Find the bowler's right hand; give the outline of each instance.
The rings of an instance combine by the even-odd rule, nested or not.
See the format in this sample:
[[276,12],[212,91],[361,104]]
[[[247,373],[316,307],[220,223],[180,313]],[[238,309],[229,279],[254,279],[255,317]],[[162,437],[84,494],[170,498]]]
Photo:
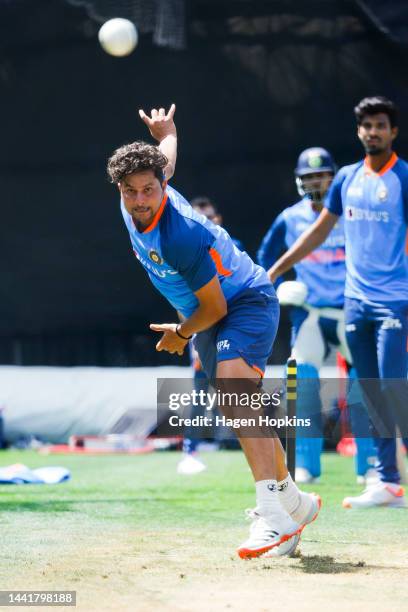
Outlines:
[[143,109],[139,109],[139,116],[147,126],[152,136],[159,142],[160,142],[166,137],[170,135],[177,136],[176,126],[173,119],[176,108],[175,104],[173,102],[167,114],[164,108],[157,109],[153,108],[150,115],[146,115]]

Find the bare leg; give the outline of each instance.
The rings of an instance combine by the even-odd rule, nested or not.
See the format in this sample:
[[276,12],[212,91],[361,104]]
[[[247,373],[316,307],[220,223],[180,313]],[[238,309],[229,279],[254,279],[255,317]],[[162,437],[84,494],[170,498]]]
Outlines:
[[[256,495],[256,507],[253,513],[254,522],[251,527],[250,536],[238,549],[239,557],[244,558],[257,556],[278,546],[282,554],[288,554],[294,550],[299,540],[301,531],[304,525],[314,519],[319,511],[320,499],[313,499],[307,494],[300,493],[288,475],[283,449],[278,438],[273,436],[273,432],[264,432],[259,427],[259,437],[244,436],[245,431],[242,427],[237,434],[255,481]],[[241,358],[219,362],[217,368],[217,379],[225,379],[218,385],[230,387],[225,381],[233,379],[249,380],[243,384],[251,392],[255,392],[256,387],[254,383],[259,375]],[[281,490],[277,488],[277,482],[287,479],[285,488]],[[235,383],[233,392],[239,390],[240,384]],[[224,413],[228,413],[228,408],[219,406]]]
[[[244,437],[238,433],[238,438],[254,477],[255,481],[274,479],[280,481],[287,477],[288,473],[285,461],[285,454],[279,439],[272,437]],[[224,379],[234,378],[255,380],[260,375],[253,369],[241,358],[229,360],[220,362],[217,367],[217,378]]]

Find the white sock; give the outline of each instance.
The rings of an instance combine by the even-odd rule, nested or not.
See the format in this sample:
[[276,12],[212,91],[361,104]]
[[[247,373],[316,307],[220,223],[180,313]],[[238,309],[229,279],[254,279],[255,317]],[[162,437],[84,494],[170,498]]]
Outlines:
[[278,497],[280,502],[283,507],[294,520],[296,520],[297,512],[302,504],[302,492],[298,488],[292,479],[291,475],[288,472],[288,476],[284,480],[277,482],[278,488]]
[[257,510],[262,515],[274,513],[282,513],[282,510],[278,495],[278,490],[277,481],[273,479],[268,479],[259,481],[255,482],[256,492],[256,502]]

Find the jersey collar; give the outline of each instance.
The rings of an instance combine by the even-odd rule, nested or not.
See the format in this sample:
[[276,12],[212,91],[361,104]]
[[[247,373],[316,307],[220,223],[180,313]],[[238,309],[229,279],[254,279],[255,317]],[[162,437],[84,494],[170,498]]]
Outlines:
[[383,175],[395,165],[398,160],[398,157],[394,151],[386,164],[377,172],[376,172],[369,167],[368,162],[368,158],[367,156],[364,160],[364,166],[365,174],[371,174],[381,176]]

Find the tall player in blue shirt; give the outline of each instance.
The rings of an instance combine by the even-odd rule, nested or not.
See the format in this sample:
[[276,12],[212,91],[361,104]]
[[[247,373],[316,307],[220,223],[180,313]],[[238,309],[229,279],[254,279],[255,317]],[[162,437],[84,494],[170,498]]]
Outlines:
[[[346,333],[355,368],[360,379],[407,379],[408,283],[408,261],[404,250],[408,220],[408,164],[399,158],[391,148],[397,133],[397,109],[390,100],[380,96],[363,99],[355,108],[359,138],[366,151],[366,159],[341,169],[332,184],[326,206],[317,220],[269,270],[270,279],[275,279],[322,243],[343,214],[346,242],[346,285],[345,289]],[[396,441],[391,432],[391,437],[376,437],[380,482],[356,497],[346,497],[343,506],[363,508],[380,505],[398,507],[406,505],[396,461]],[[364,387],[369,403],[378,411],[380,430],[395,431],[393,410],[395,403],[407,410],[407,397],[394,398],[394,402],[384,402],[385,395],[380,393],[381,401],[372,390],[380,390],[373,382]],[[400,384],[400,393],[406,395],[406,385]],[[406,429],[406,416],[401,428]]]
[[[247,380],[249,385],[263,372],[275,338],[279,315],[277,298],[265,271],[234,245],[226,231],[195,211],[177,191],[166,184],[174,172],[177,142],[173,117],[175,110],[174,104],[166,115],[165,109],[152,109],[150,117],[140,110],[140,115],[160,144],[155,146],[140,142],[125,145],[114,152],[108,163],[108,171],[111,181],[118,186],[121,197],[121,210],[130,238],[133,251],[154,285],[185,318],[182,323],[151,324],[149,328],[162,334],[156,348],[181,355],[192,337],[204,369],[209,378]],[[239,429],[238,435],[255,481],[257,507],[251,514],[253,521],[249,538],[237,549],[240,557],[255,557],[286,544],[293,538],[298,538],[304,526],[316,517],[321,503],[318,496],[302,493],[291,479],[285,464],[284,452],[277,437],[244,437]]]
[[[296,482],[311,482],[320,476],[321,470],[320,458],[322,446],[320,415],[321,405],[319,390],[319,371],[331,349],[338,350],[349,364],[351,360],[345,337],[344,313],[345,259],[345,244],[343,220],[340,219],[321,246],[295,265],[296,281],[283,282],[278,278],[278,296],[282,304],[291,305],[290,314],[292,325],[292,356],[296,358],[298,365],[298,378],[307,379],[307,391],[299,389],[297,407],[298,417],[312,417],[316,427],[315,436],[303,438],[298,436],[296,442]],[[296,183],[301,200],[283,210],[274,221],[264,238],[258,252],[258,261],[265,269],[269,269],[284,251],[291,247],[303,232],[315,222],[323,207],[323,203],[336,171],[336,167],[330,152],[320,147],[314,147],[304,150],[299,156],[295,170]],[[357,439],[358,456],[357,471],[362,478],[370,468],[367,459],[369,455],[375,455],[370,439]]]

